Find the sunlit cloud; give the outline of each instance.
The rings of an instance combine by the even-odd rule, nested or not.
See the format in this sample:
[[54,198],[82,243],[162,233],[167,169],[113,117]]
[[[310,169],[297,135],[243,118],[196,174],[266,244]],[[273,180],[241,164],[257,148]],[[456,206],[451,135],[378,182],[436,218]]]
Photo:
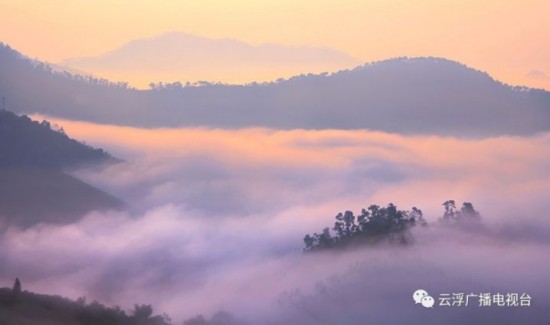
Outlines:
[[[256,323],[260,320],[272,319],[282,323],[315,323],[317,317],[345,317],[352,323],[362,315],[377,323],[388,316],[388,308],[398,308],[400,317],[423,320],[410,296],[417,286],[424,286],[435,292],[508,290],[527,291],[538,300],[529,317],[535,321],[543,317],[550,298],[539,286],[549,269],[545,262],[550,224],[544,216],[549,207],[544,195],[550,191],[548,172],[550,133],[529,137],[497,137],[474,141],[447,137],[424,136],[410,137],[380,132],[328,130],[323,131],[254,129],[231,130],[209,129],[163,129],[151,130],[54,120],[71,136],[104,148],[126,161],[103,170],[82,170],[75,173],[78,177],[125,200],[131,208],[127,212],[92,213],[77,223],[63,226],[41,225],[25,230],[9,228],[1,235],[0,271],[3,283],[18,275],[29,290],[66,295],[75,298],[82,295],[128,308],[134,303],[151,303],[157,312],[167,312],[179,322],[200,313],[208,315],[223,309]],[[335,214],[348,209],[358,212],[371,203],[384,205],[390,202],[405,210],[415,206],[422,208],[431,227],[414,230],[415,244],[409,248],[381,248],[335,255],[303,256],[302,236],[332,225]],[[452,198],[459,202],[471,201],[482,214],[485,229],[474,234],[439,227],[436,222],[442,213],[441,202]],[[440,310],[435,313],[441,321],[461,319],[459,311],[445,313]],[[466,314],[476,319],[489,317],[478,310]]]

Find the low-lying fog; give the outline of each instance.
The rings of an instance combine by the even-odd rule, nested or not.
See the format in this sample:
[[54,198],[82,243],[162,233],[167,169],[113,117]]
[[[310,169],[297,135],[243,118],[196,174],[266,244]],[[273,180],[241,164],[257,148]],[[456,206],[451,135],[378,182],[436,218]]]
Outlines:
[[[198,314],[208,316],[222,309],[249,323],[297,324],[442,323],[548,321],[550,314],[550,293],[548,289],[550,234],[550,171],[550,132],[531,137],[502,137],[479,140],[434,137],[416,137],[366,131],[326,131],[250,129],[240,130],[182,129],[145,130],[56,120],[70,136],[106,150],[127,162],[99,171],[77,171],[75,176],[128,202],[128,212],[92,213],[74,225],[38,225],[26,230],[8,228],[0,236],[0,284],[9,285],[17,275],[26,289],[76,298],[80,296],[129,309],[134,303],[152,304],[156,313],[167,312],[177,324]],[[401,209],[421,208],[430,226],[413,228],[414,244],[408,247],[379,246],[335,254],[302,254],[303,236],[333,225],[336,213],[391,202]],[[445,293],[529,293],[531,307],[480,307],[477,299],[467,307],[438,307],[438,297]],[[442,201],[472,202],[483,218],[484,227],[473,231],[451,229],[436,223],[443,212]],[[433,310],[415,305],[411,294],[422,287],[437,300]]]

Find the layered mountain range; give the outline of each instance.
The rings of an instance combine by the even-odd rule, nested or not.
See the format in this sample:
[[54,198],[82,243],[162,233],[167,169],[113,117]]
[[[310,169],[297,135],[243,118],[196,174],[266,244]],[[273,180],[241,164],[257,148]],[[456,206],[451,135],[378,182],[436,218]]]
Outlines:
[[364,65],[340,72],[302,75],[275,82],[240,85],[208,83],[185,85],[178,82],[155,84],[151,90],[139,90],[128,87],[125,83],[116,83],[103,79],[57,72],[46,64],[28,58],[3,44],[0,48],[0,95],[5,98],[6,108],[21,113],[37,113],[75,120],[150,128],[157,127],[197,127],[234,128],[261,127],[283,129],[367,129],[404,134],[431,134],[466,137],[496,136],[505,134],[527,135],[550,130],[550,93],[544,90],[510,86],[499,82],[482,72],[442,58],[398,58]]

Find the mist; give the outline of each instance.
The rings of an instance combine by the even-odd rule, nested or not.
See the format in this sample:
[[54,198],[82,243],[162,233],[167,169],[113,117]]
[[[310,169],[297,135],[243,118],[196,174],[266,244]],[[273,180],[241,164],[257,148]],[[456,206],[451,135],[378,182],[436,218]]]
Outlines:
[[113,82],[88,76],[57,73],[48,64],[30,59],[4,44],[0,44],[0,65],[4,73],[0,75],[0,95],[6,98],[6,109],[22,114],[44,114],[64,119],[81,120],[95,123],[121,125],[146,128],[181,127],[195,127],[233,129],[251,128],[328,130],[332,129],[353,130],[367,129],[409,135],[434,135],[470,138],[505,135],[532,135],[550,131],[550,93],[546,91],[505,85],[483,72],[454,61],[435,57],[398,58],[366,64],[353,69],[330,73],[299,75],[286,80],[242,85],[217,84],[205,81],[187,85],[184,80],[180,82],[157,82],[148,90],[133,89],[123,82]]
[[[110,80],[121,80],[129,82],[134,86],[147,89],[150,82],[177,80],[184,81],[195,81],[204,80],[242,84],[245,83],[271,81],[280,78],[286,78],[303,73],[320,73],[326,71],[335,71],[360,65],[361,61],[334,49],[305,46],[291,47],[278,44],[266,44],[255,46],[234,39],[215,39],[179,32],[171,32],[152,37],[134,40],[110,51],[94,57],[82,57],[63,60],[60,65],[105,77]],[[226,53],[222,58],[218,53]]]
[[[550,271],[548,204],[546,197],[550,192],[549,155],[550,132],[528,137],[501,136],[474,140],[435,136],[406,136],[375,131],[242,129],[236,130],[193,128],[152,130],[51,119],[73,137],[102,148],[126,162],[101,170],[79,170],[73,175],[127,202],[127,211],[90,213],[78,222],[61,226],[42,224],[23,230],[15,227],[3,228],[0,237],[0,282],[9,284],[17,275],[22,281],[24,289],[76,298],[83,296],[128,309],[135,303],[152,304],[157,313],[167,312],[177,324],[199,314],[209,316],[220,310],[228,311],[244,323],[259,324],[350,324],[407,322],[412,323],[518,322],[523,321],[541,322],[549,317],[550,295],[542,285]],[[333,225],[335,214],[347,210],[357,211],[372,204],[384,205],[391,202],[402,209],[421,208],[430,226],[413,228],[414,245],[403,247],[384,245],[339,253],[303,254],[303,236]],[[440,293],[528,293],[532,298],[530,307],[480,307],[476,306],[426,309],[414,304],[412,293],[421,287],[437,298]],[[443,212],[442,202],[449,199],[472,202],[482,215],[483,227],[473,231],[450,228],[436,222]]]

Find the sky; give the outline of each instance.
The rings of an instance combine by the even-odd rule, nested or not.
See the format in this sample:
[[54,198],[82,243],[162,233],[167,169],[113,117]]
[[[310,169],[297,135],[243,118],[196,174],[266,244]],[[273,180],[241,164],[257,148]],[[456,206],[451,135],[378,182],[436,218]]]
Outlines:
[[323,46],[339,50],[366,62],[400,56],[439,56],[458,61],[487,72],[504,83],[550,89],[550,21],[546,15],[550,10],[550,2],[543,0],[494,0],[480,1],[472,0],[368,1],[334,0],[264,0],[254,1],[238,0],[230,1],[220,0],[188,1],[118,0],[114,1],[58,0],[37,1],[25,0],[0,0],[0,40],[30,56],[55,63],[67,58],[98,55],[107,52],[132,40],[172,32],[184,32],[212,38],[228,38],[241,40],[251,44],[275,43],[295,46],[302,45]]
[[[77,222],[64,225],[38,224],[26,229],[0,224],[0,286],[10,285],[15,277],[23,279],[24,290],[70,297],[84,296],[128,309],[135,303],[153,305],[157,313],[168,312],[177,323],[200,313],[206,316],[223,309],[258,324],[267,319],[279,324],[347,323],[352,324],[401,322],[454,324],[492,322],[539,323],[550,318],[550,294],[546,291],[550,266],[548,254],[550,226],[547,195],[550,191],[550,132],[521,136],[497,136],[473,139],[431,135],[405,135],[367,130],[282,130],[266,128],[217,129],[213,128],[168,128],[146,129],[100,124],[34,115],[62,126],[69,136],[106,150],[124,162],[101,169],[71,171],[76,177],[127,202],[127,211],[93,211]],[[70,57],[99,55],[134,39],[178,31],[213,38],[232,38],[255,44],[313,45],[337,49],[365,62],[400,56],[441,56],[486,71],[503,82],[550,89],[550,47],[548,39],[550,5],[547,1],[465,0],[373,1],[281,0],[229,1],[75,0],[0,0],[0,40],[29,56],[56,63]],[[334,225],[334,215],[347,209],[357,212],[371,204],[383,205],[393,202],[401,209],[421,208],[431,227],[412,229],[415,244],[407,247],[379,246],[336,254],[303,255],[303,236]],[[534,298],[532,309],[437,309],[430,314],[412,303],[412,292],[420,287],[436,294],[456,292],[527,292]],[[472,202],[481,215],[483,224],[472,230],[446,228],[436,221],[443,213],[442,201]]]

